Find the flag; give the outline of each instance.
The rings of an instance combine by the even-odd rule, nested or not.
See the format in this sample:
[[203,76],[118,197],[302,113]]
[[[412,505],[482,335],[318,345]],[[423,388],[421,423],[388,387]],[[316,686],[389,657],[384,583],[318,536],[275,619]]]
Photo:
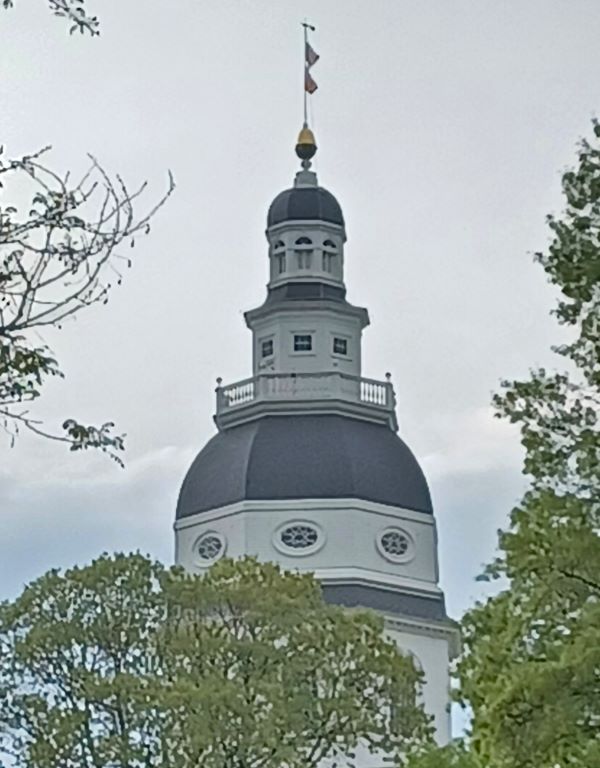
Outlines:
[[310,68],[319,60],[319,56],[310,45],[307,41],[305,44],[305,91],[312,95],[317,89],[317,85],[310,73]]
[[310,45],[307,41],[305,48],[305,59],[307,68],[311,67],[319,60],[319,56]]
[[310,74],[308,68],[305,68],[305,91],[311,94],[315,92],[318,87],[316,83]]

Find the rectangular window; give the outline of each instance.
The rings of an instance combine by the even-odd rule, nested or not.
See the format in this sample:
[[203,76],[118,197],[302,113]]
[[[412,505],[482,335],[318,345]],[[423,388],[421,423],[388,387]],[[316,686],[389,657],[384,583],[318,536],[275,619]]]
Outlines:
[[331,273],[334,271],[335,255],[330,253],[324,252],[322,258],[322,265],[323,271]]
[[295,334],[294,337],[294,352],[301,352],[312,351],[312,335],[308,334]]
[[263,358],[268,357],[273,355],[274,348],[273,345],[273,340],[269,339],[261,343],[261,355]]
[[346,339],[341,338],[337,337],[334,337],[333,342],[333,350],[334,354],[343,355],[347,355],[347,348],[348,344]]
[[311,269],[312,251],[297,251],[298,269]]

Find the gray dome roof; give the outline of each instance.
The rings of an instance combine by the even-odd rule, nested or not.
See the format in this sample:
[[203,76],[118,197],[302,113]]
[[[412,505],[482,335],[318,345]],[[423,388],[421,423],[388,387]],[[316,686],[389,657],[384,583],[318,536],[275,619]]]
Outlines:
[[290,415],[286,416],[269,416],[221,431],[210,440],[193,462],[181,488],[176,515],[177,519],[244,500],[271,500],[317,498],[355,498],[430,513],[432,508],[428,486],[420,466],[406,444],[387,426],[336,415]]
[[267,221],[268,227],[291,220],[318,220],[344,226],[344,220],[341,208],[336,198],[327,190],[321,187],[295,187],[281,192],[272,202],[268,212]]

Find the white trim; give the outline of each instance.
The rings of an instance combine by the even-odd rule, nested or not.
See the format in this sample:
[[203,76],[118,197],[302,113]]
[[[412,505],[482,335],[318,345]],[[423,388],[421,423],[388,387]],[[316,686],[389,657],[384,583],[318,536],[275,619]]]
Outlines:
[[317,219],[295,219],[293,220],[287,220],[268,227],[266,231],[267,237],[274,236],[287,231],[292,238],[296,235],[292,234],[297,231],[301,235],[305,233],[307,226],[310,227],[311,232],[326,232],[333,233],[340,236],[343,244],[346,240],[345,233],[345,227],[341,225]]
[[[314,574],[317,579],[324,584],[333,585],[342,584],[340,585],[356,584],[375,587],[395,592],[400,588],[405,592],[410,594],[440,597],[444,595],[442,589],[433,581],[389,573],[385,571],[377,571],[369,569],[356,567],[323,567],[314,569]],[[381,580],[385,577],[385,583]]]
[[[335,330],[330,330],[330,353],[333,358],[344,361],[353,362],[353,357],[350,353],[353,337],[347,333],[339,332]],[[335,352],[334,347],[336,339],[346,342],[346,354]]]
[[401,632],[418,636],[425,635],[434,638],[444,639],[448,641],[449,655],[450,659],[454,659],[461,652],[461,645],[460,630],[457,624],[453,620],[449,619],[444,622],[437,622],[433,620],[401,618],[383,613],[384,623],[385,629]]
[[398,520],[408,520],[435,527],[435,520],[433,514],[352,498],[345,499],[310,499],[276,500],[245,500],[210,510],[199,512],[193,515],[174,521],[174,530],[178,530],[193,526],[200,522],[206,523],[225,517],[247,512],[257,512],[270,513],[276,511],[298,512],[306,514],[307,511],[317,510],[322,511],[342,509],[394,517]]

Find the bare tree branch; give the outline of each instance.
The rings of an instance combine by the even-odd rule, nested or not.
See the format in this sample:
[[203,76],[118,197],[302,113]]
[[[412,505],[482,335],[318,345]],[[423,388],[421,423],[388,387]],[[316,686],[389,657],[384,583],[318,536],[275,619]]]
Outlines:
[[[83,34],[87,32],[93,37],[100,34],[98,17],[88,15],[84,0],[48,0],[48,4],[51,11],[55,16],[63,18],[70,22],[70,33],[72,34],[77,31]],[[8,9],[14,7],[14,0],[2,0],[2,7]]]
[[[115,452],[123,449],[123,436],[111,435],[112,424],[107,422],[100,427],[85,427],[70,418],[63,423],[64,435],[55,435],[45,431],[21,406],[39,398],[45,379],[64,375],[46,344],[33,344],[31,336],[48,326],[60,328],[62,322],[94,304],[107,304],[111,287],[122,282],[122,266],[131,267],[131,258],[119,252],[122,247],[135,247],[135,237],[149,233],[152,218],[174,190],[174,182],[170,172],[167,191],[139,215],[137,209],[147,188],[145,181],[131,193],[120,175],[111,177],[94,157],[90,155],[90,166],[78,182],[72,182],[70,174],[60,175],[42,162],[50,147],[46,147],[36,153],[16,159],[3,159],[0,148],[0,424],[14,440],[21,428],[70,444],[72,450],[100,448],[118,461]],[[31,202],[4,206],[2,201],[14,183],[14,196]]]

